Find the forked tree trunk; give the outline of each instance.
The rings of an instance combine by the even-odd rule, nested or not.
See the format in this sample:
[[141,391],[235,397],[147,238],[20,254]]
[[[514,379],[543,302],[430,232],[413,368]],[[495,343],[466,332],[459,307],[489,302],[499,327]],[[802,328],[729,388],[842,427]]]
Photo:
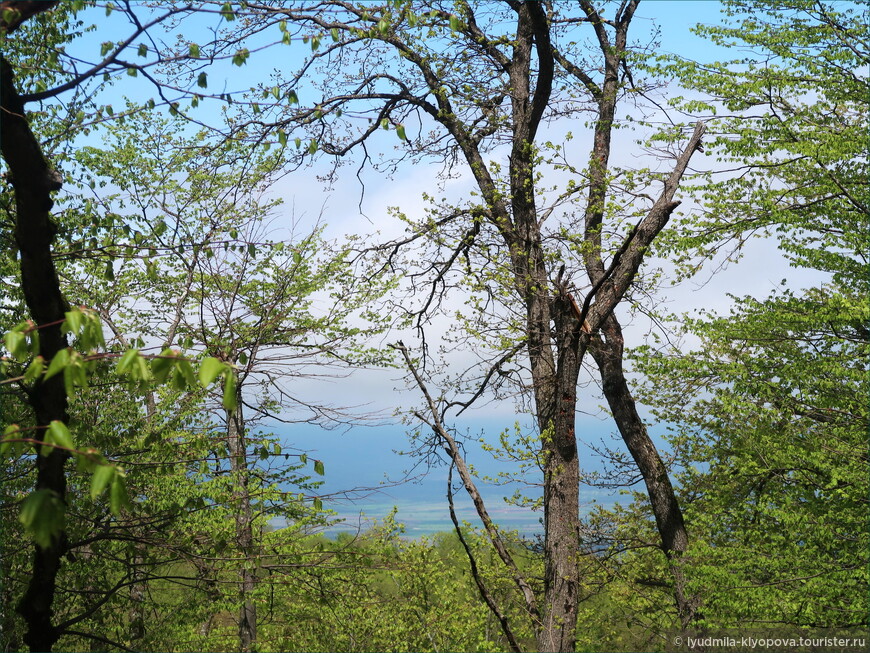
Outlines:
[[[456,138],[485,199],[488,218],[497,229],[509,253],[514,286],[526,309],[526,345],[532,381],[536,421],[542,438],[540,451],[544,466],[544,598],[535,622],[536,644],[539,651],[571,651],[575,650],[579,577],[579,465],[575,427],[579,367],[594,334],[611,315],[628,288],[643,259],[647,247],[665,225],[677,204],[672,199],[692,154],[699,148],[704,126],[699,125],[652,208],[606,268],[602,253],[602,228],[608,189],[608,173],[612,130],[629,27],[639,0],[623,3],[614,22],[615,38],[611,43],[600,15],[590,1],[581,0],[581,5],[595,31],[605,63],[603,81],[600,85],[554,52],[550,39],[550,27],[541,2],[517,3],[517,32],[510,57],[502,62],[510,77],[512,143],[509,159],[510,194],[507,200],[494,184],[480,151],[450,114],[449,105],[442,105],[439,120]],[[550,99],[556,60],[581,82],[597,100],[598,109],[589,168],[589,193],[585,215],[585,263],[593,288],[580,310],[564,284],[552,292],[536,200],[535,146],[537,130]]]
[[[510,161],[510,213],[495,217],[510,254],[515,286],[526,306],[527,347],[533,384],[537,424],[542,437],[542,455],[544,462],[544,599],[535,629],[538,651],[574,651],[579,581],[578,550],[579,463],[575,432],[576,388],[579,365],[576,332],[570,315],[563,305],[553,303],[536,202],[534,146],[537,130],[551,95],[554,65],[549,39],[549,28],[542,6],[533,2],[517,6],[517,34],[509,67],[511,86],[512,143]],[[538,69],[534,91],[532,86],[534,54]],[[490,205],[490,211],[495,213],[498,205]],[[555,319],[555,335],[550,331]]]

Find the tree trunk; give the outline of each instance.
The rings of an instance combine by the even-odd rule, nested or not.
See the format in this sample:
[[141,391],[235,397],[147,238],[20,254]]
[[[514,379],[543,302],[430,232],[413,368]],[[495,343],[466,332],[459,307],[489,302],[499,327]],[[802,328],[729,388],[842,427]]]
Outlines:
[[[627,385],[622,364],[624,342],[619,322],[612,312],[618,301],[602,302],[602,309],[594,321],[593,334],[600,327],[604,337],[596,334],[588,342],[589,349],[599,368],[604,393],[621,434],[645,481],[661,539],[661,546],[669,561],[674,579],[674,595],[681,623],[685,627],[694,616],[693,602],[685,597],[683,575],[679,560],[688,543],[683,517],[666,469],[637,412],[635,401]],[[615,23],[615,37],[612,45],[603,27],[604,23],[595,6],[588,0],[581,0],[580,4],[595,29],[605,62],[603,83],[598,94],[598,113],[589,168],[590,181],[585,220],[585,240],[589,246],[584,253],[585,268],[593,284],[604,284],[607,275],[602,254],[602,230],[608,187],[608,173],[612,131],[619,87],[619,71],[624,62],[627,34],[638,0],[623,4]],[[677,204],[672,199],[690,158],[700,147],[704,126],[699,124],[665,185],[665,189],[646,217],[627,241],[625,249],[611,263],[615,289],[620,297],[627,289],[643,258],[646,246],[665,225]],[[577,72],[582,80],[585,73]],[[635,243],[630,242],[636,233]]]
[[128,611],[128,639],[133,642],[144,637],[146,632],[145,619],[146,583],[142,580],[139,569],[145,560],[142,543],[133,544],[134,552],[128,563],[131,568],[131,576],[135,582],[131,584],[129,593],[130,607]]
[[594,337],[589,349],[600,371],[604,394],[622,437],[644,479],[661,542],[661,547],[668,559],[674,579],[674,598],[682,627],[686,627],[692,620],[695,609],[694,602],[684,594],[684,582],[680,560],[688,545],[688,538],[682,513],[667,470],[638,413],[635,401],[626,381],[623,366],[623,354],[624,340],[618,320],[611,314],[606,318],[601,331],[604,337]]
[[[571,62],[550,39],[561,27],[550,24],[551,3],[536,1],[506,3],[516,15],[516,36],[504,44],[502,27],[493,39],[484,33],[474,14],[474,3],[456,3],[456,17],[443,9],[433,12],[434,21],[450,19],[450,30],[464,35],[483,65],[492,64],[493,68],[479,78],[470,70],[469,82],[481,85],[477,111],[470,111],[464,93],[453,93],[441,70],[455,62],[449,57],[434,64],[431,52],[403,39],[402,30],[386,31],[380,43],[393,48],[422,75],[415,85],[398,82],[395,93],[384,92],[383,115],[389,116],[396,107],[420,109],[443,126],[465,159],[479,189],[483,205],[469,209],[472,222],[449,260],[431,264],[441,284],[447,269],[476,242],[484,220],[498,233],[500,251],[506,251],[510,264],[509,279],[516,308],[524,311],[523,338],[528,360],[535,416],[541,439],[539,454],[544,470],[544,602],[537,611],[527,599],[527,612],[534,626],[538,651],[570,651],[574,650],[579,582],[579,465],[575,428],[578,371],[591,339],[623,297],[636,274],[653,239],[665,225],[678,203],[672,199],[692,154],[699,145],[703,129],[700,125],[666,182],[660,196],[609,263],[605,266],[602,237],[610,181],[609,162],[615,111],[626,66],[627,30],[640,0],[626,0],[619,4],[614,21],[602,18],[592,0],[579,0],[579,5],[596,36],[603,62]],[[541,228],[543,218],[536,203],[537,130],[552,100],[556,61],[597,104],[592,152],[582,183],[588,183],[581,253],[592,287],[580,310],[560,277],[555,293],[548,269],[562,252],[549,248]],[[510,124],[509,187],[506,192],[500,172],[485,160],[493,133],[504,143],[502,115]],[[292,19],[320,28],[327,26],[319,10],[311,14],[290,11]],[[358,15],[347,3],[326,3],[352,15],[349,23],[338,23],[345,32],[355,35]],[[368,86],[365,91],[340,92],[333,100],[343,105],[350,97],[370,102]],[[412,238],[395,244],[395,250],[432,230],[428,225]],[[326,151],[343,156],[352,146],[329,146]],[[488,81],[500,80],[491,97]],[[437,141],[437,152],[451,151]],[[417,85],[424,84],[428,92],[420,94]],[[488,375],[476,396],[487,386]],[[485,245],[485,257],[493,255]],[[427,312],[431,299],[419,314]]]
[[[21,285],[32,320],[39,328],[40,354],[47,362],[69,345],[60,328],[69,307],[62,294],[50,247],[57,231],[49,213],[53,205],[50,193],[61,188],[61,176],[55,171],[51,170],[25,118],[24,107],[14,86],[13,71],[5,58],[0,58],[0,104],[2,111],[0,122],[0,148],[7,164],[15,194],[15,236],[20,255]],[[32,574],[29,584],[17,607],[28,627],[24,639],[32,651],[50,651],[60,635],[52,623],[56,578],[66,546],[66,534],[62,530],[46,549],[34,544]],[[37,428],[35,438],[41,439],[43,431],[53,420],[67,421],[67,398],[61,374],[46,381],[36,380],[29,394]],[[45,456],[36,446],[36,490],[47,490],[65,503],[66,491],[65,463],[70,454],[55,448]]]
[[[518,5],[517,35],[509,68],[512,93],[512,145],[510,158],[511,213],[503,218],[500,230],[509,249],[515,284],[525,303],[527,344],[534,390],[535,406],[544,463],[544,600],[540,623],[536,625],[537,648],[541,651],[574,651],[579,579],[578,552],[579,515],[579,463],[575,433],[576,389],[579,364],[577,332],[573,315],[564,302],[552,300],[536,202],[534,145],[537,129],[551,95],[554,65],[549,39],[549,25],[540,3],[529,2]],[[532,92],[532,53],[537,54],[538,72]],[[556,328],[551,336],[554,319]]]
[[240,557],[241,565],[239,572],[238,594],[239,598],[238,633],[240,651],[248,653],[256,650],[256,609],[252,596],[256,581],[256,569],[253,542],[253,513],[249,488],[249,473],[247,461],[245,425],[241,397],[241,388],[237,392],[237,404],[234,409],[226,412],[227,428],[227,439],[231,468],[234,497],[236,546]]
[[544,458],[544,517],[545,539],[544,613],[537,643],[539,651],[573,651],[575,647],[579,582],[579,459],[576,441],[575,423],[577,396],[576,392],[580,361],[579,350],[579,334],[572,304],[568,297],[559,292],[552,303],[553,322],[555,326],[557,359],[555,369],[555,383],[540,384],[549,390],[549,397],[540,392],[538,412]]

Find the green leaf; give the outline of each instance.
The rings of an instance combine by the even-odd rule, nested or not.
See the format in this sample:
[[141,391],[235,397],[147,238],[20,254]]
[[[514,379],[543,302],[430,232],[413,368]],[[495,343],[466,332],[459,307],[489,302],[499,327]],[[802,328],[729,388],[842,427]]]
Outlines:
[[238,399],[236,390],[237,386],[237,380],[234,370],[229,369],[224,376],[223,403],[223,407],[228,411],[236,410]]
[[116,373],[120,375],[126,373],[131,367],[136,358],[139,356],[139,349],[130,349],[123,354],[119,360],[116,369]]
[[240,66],[244,65],[247,61],[250,54],[249,50],[246,48],[242,48],[233,56],[232,61],[233,65]]
[[147,45],[143,43],[138,46],[138,48],[137,53],[139,57],[146,57],[148,53],[148,47]]
[[47,489],[40,489],[31,493],[23,502],[20,510],[19,519],[26,531],[42,549],[48,548],[52,544],[52,540],[63,530],[65,523],[65,510],[62,502],[54,491]]
[[22,435],[18,424],[10,424],[4,428],[2,440],[0,440],[0,457],[4,456],[11,450],[14,456],[19,454],[18,450],[23,448],[26,449],[29,445],[22,443],[11,442],[10,440],[20,438]]
[[119,515],[122,508],[130,506],[125,480],[121,474],[116,474],[112,480],[110,488],[110,509],[113,515]]
[[197,81],[197,85],[201,88],[207,88],[208,84],[207,77],[207,73],[201,72],[198,76]]
[[314,469],[315,473],[322,476],[326,473],[325,472],[324,463],[320,460],[315,460]]
[[71,333],[75,335],[81,331],[84,316],[80,311],[76,310],[65,312],[65,319],[61,326],[62,333]]
[[1,16],[2,16],[2,20],[6,25],[10,25],[18,21],[21,16],[21,12],[16,9],[12,8],[3,8]]
[[48,369],[45,374],[44,380],[48,380],[66,368],[70,360],[70,349],[66,348],[58,352],[54,357],[49,365]]
[[36,356],[29,365],[24,375],[24,383],[31,383],[41,376],[45,368],[45,359],[41,356]]
[[168,348],[163,350],[160,355],[152,359],[151,364],[151,372],[154,378],[157,383],[164,383],[168,375],[172,369],[176,361],[176,354],[172,349]]
[[52,436],[54,443],[67,449],[73,450],[75,449],[75,445],[67,426],[62,421],[54,420],[50,422],[48,429]]
[[189,46],[189,56],[193,58],[200,58],[200,50],[199,46],[195,43],[191,43]]
[[114,478],[116,474],[116,467],[112,465],[98,465],[95,469],[91,478],[90,495],[92,500],[95,500],[105,489]]
[[130,370],[130,377],[135,380],[142,381],[147,381],[151,379],[150,370],[148,363],[144,357],[140,355],[133,359],[133,364]]
[[92,311],[83,311],[83,325],[78,337],[78,341],[82,349],[89,351],[95,351],[98,349],[105,348],[105,341],[102,327],[102,323],[98,315]]
[[223,4],[221,8],[220,13],[223,18],[229,22],[235,21],[236,16],[231,3],[228,2]]
[[323,507],[322,505],[322,501],[319,497],[315,497],[313,501],[313,506],[316,511],[322,511]]
[[218,359],[213,357],[207,357],[201,362],[198,374],[200,385],[205,388],[211,385],[218,376],[226,369],[226,365]]
[[177,390],[181,391],[193,388],[197,385],[197,381],[196,376],[190,363],[185,359],[179,357],[173,370],[172,381],[172,386]]
[[308,149],[308,153],[312,155],[316,153],[318,149],[318,144],[316,139],[311,139]]
[[73,351],[70,356],[70,363],[63,369],[65,390],[70,397],[74,396],[76,387],[87,387],[88,383],[87,373],[81,356],[77,351]]
[[4,337],[4,343],[6,348],[17,362],[24,362],[28,357],[28,349],[25,335],[20,331],[14,330],[6,333]]
[[30,353],[33,355],[38,355],[40,350],[40,337],[38,329],[34,329],[29,332],[30,342]]
[[111,51],[114,47],[114,43],[110,41],[101,43],[100,56],[103,57]]

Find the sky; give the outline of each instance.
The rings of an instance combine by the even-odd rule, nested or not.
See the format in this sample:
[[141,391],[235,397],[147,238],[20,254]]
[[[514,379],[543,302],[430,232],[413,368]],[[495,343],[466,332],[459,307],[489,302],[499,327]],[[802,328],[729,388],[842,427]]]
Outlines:
[[[327,507],[335,509],[351,527],[362,520],[383,517],[393,505],[399,508],[397,519],[406,523],[410,537],[450,527],[445,498],[446,467],[434,467],[424,476],[412,457],[396,453],[408,449],[407,429],[393,416],[394,410],[419,404],[419,394],[406,386],[401,370],[365,370],[340,379],[304,382],[303,392],[332,397],[378,417],[353,428],[327,430],[309,425],[270,425],[286,444],[308,451],[312,457],[324,460],[326,473],[322,490]],[[422,211],[421,193],[431,190],[439,165],[403,166],[391,177],[364,171],[365,194],[353,174],[344,174],[330,189],[312,183],[312,169],[283,177],[272,190],[272,195],[283,198],[285,209],[278,222],[309,224],[324,221],[329,236],[339,238],[344,234],[381,232],[384,238],[401,234],[401,226],[387,215],[387,207],[395,206],[412,215]],[[743,261],[712,275],[718,261],[710,261],[706,272],[679,286],[664,291],[673,312],[691,311],[701,307],[725,310],[729,304],[728,293],[764,296],[774,289],[786,275],[797,288],[818,282],[812,275],[801,276],[786,265],[769,241],[749,242]],[[689,31],[697,23],[717,23],[721,5],[715,1],[644,0],[634,20],[633,31],[641,40],[658,28],[660,51],[700,60],[722,57],[722,53]],[[489,440],[518,421],[528,425],[528,415],[518,415],[510,402],[489,404],[467,413],[454,426],[466,435],[468,458],[482,474],[494,474],[505,467],[483,452],[475,440],[484,434]],[[578,424],[584,468],[593,471],[602,469],[589,446],[619,446],[613,427],[600,408],[602,401],[593,391],[582,405]],[[253,79],[263,79],[276,62],[269,51],[261,55],[255,53],[243,67],[224,66],[209,73],[209,90],[243,88]],[[539,515],[507,506],[501,498],[514,490],[487,485],[482,490],[495,514],[508,526],[529,534],[537,533]],[[442,195],[458,198],[466,196],[473,188],[468,176],[462,175],[443,183]],[[585,487],[581,491],[584,502],[608,505],[625,497],[597,488]],[[123,83],[109,92],[109,101],[123,107],[123,94],[150,93],[148,86]],[[626,328],[629,342],[639,344],[649,325],[639,319]],[[617,164],[631,164],[631,147],[614,149]],[[109,37],[111,28],[104,21],[91,46]],[[417,343],[414,333],[392,334],[388,338],[401,338],[412,347]],[[394,134],[387,134],[381,145],[387,149],[399,145]],[[462,515],[471,520],[470,504],[463,496],[460,505]],[[665,427],[659,424],[651,429],[660,445]],[[215,116],[216,104],[198,114],[205,120]],[[395,484],[406,476],[416,480]],[[454,361],[458,367],[465,360],[460,357]],[[346,493],[358,487],[369,490]]]

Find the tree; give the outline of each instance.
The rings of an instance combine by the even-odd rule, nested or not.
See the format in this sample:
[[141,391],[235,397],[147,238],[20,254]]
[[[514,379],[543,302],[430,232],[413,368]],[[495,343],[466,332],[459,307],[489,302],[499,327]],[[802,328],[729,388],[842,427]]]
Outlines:
[[665,347],[640,351],[641,368],[649,379],[643,394],[661,420],[674,425],[673,444],[680,455],[683,501],[698,544],[691,550],[691,581],[705,601],[701,609],[706,624],[776,624],[805,627],[859,627],[865,623],[867,611],[866,463],[868,319],[868,216],[866,129],[870,43],[866,21],[856,6],[797,1],[725,3],[729,25],[698,27],[698,31],[720,45],[742,48],[743,59],[709,64],[687,61],[668,63],[684,88],[703,91],[710,99],[690,108],[715,111],[710,148],[726,169],[703,175],[694,187],[703,211],[682,223],[679,237],[667,242],[669,253],[684,257],[688,270],[701,258],[722,250],[736,257],[752,235],[774,239],[794,267],[817,271],[818,286],[804,289],[778,288],[766,297],[735,297],[729,315],[680,316],[681,332],[700,339],[700,348],[685,352]]
[[[300,382],[385,360],[383,354],[365,344],[381,327],[379,318],[366,308],[390,286],[389,279],[377,275],[360,282],[351,271],[347,251],[322,240],[320,227],[303,237],[273,229],[269,219],[281,200],[263,198],[273,179],[277,158],[233,140],[212,146],[203,132],[186,137],[178,133],[184,124],[144,113],[110,129],[109,149],[85,148],[78,157],[98,185],[110,181],[118,193],[101,197],[95,211],[111,216],[141,243],[146,256],[125,254],[110,274],[130,290],[106,303],[91,299],[116,334],[136,334],[139,341],[155,339],[165,358],[174,345],[207,357],[200,375],[221,374],[230,364],[233,376],[225,378],[222,400],[200,406],[214,414],[222,452],[212,474],[226,477],[223,502],[235,523],[232,548],[238,577],[239,639],[241,651],[255,648],[257,619],[254,595],[264,568],[264,551],[281,552],[307,523],[316,523],[322,500],[315,496],[311,506],[301,506],[298,491],[313,492],[318,484],[299,476],[306,463],[322,476],[325,464],[299,453],[285,454],[278,438],[262,431],[263,422],[314,423],[327,427],[356,418],[342,407],[305,394]],[[265,534],[274,519],[284,520],[288,527]],[[156,361],[152,366],[158,380],[164,368]]]
[[[639,76],[648,53],[628,35],[639,0],[621,1],[611,19],[593,1],[575,7],[528,1],[480,5],[391,0],[380,5],[323,0],[321,3],[176,6],[139,15],[132,4],[123,14],[131,19],[131,37],[103,44],[100,60],[80,75],[57,50],[76,7],[57,8],[59,21],[32,2],[3,2],[7,32],[21,25],[50,39],[21,39],[12,63],[2,60],[3,155],[11,173],[22,289],[32,320],[8,331],[5,386],[22,390],[35,411],[4,432],[3,450],[26,455],[32,446],[36,492],[22,504],[26,530],[37,538],[31,586],[20,605],[31,649],[49,650],[70,623],[53,619],[52,595],[70,531],[62,523],[69,476],[64,465],[71,455],[89,472],[111,507],[122,514],[123,470],[70,435],[70,396],[118,357],[117,371],[142,392],[150,419],[160,379],[186,393],[196,381],[193,367],[173,346],[182,338],[206,356],[198,378],[223,381],[222,404],[214,404],[228,445],[234,529],[230,537],[247,566],[236,579],[241,648],[254,648],[258,493],[274,490],[251,461],[266,444],[253,443],[249,415],[274,411],[274,395],[263,400],[245,392],[266,347],[290,344],[336,358],[347,357],[329,340],[352,334],[341,325],[332,331],[301,307],[305,293],[326,289],[304,254],[284,252],[258,235],[223,233],[235,214],[221,203],[188,243],[165,237],[168,222],[150,214],[173,204],[146,201],[148,219],[133,229],[135,219],[109,204],[66,215],[59,233],[107,277],[131,275],[157,306],[172,306],[168,324],[141,330],[165,346],[144,358],[132,338],[119,351],[104,351],[101,326],[91,311],[69,310],[56,270],[51,193],[60,177],[51,171],[32,126],[49,122],[50,134],[69,139],[115,113],[78,94],[75,114],[52,125],[48,119],[25,113],[25,106],[128,71],[156,85],[156,92],[174,115],[196,106],[209,86],[206,66],[225,58],[240,66],[278,29],[282,44],[301,39],[311,52],[299,68],[247,92],[214,94],[229,104],[227,127],[221,130],[244,163],[258,160],[254,149],[271,145],[287,167],[304,165],[319,153],[336,158],[333,174],[359,150],[364,161],[383,171],[404,161],[443,160],[447,176],[461,169],[473,180],[477,194],[453,204],[430,198],[429,211],[407,220],[407,236],[375,247],[360,247],[377,281],[384,271],[406,273],[406,295],[395,295],[396,314],[412,317],[424,341],[422,357],[397,344],[427,405],[412,414],[434,434],[423,443],[426,456],[443,451],[476,502],[486,532],[517,591],[527,622],[520,625],[502,589],[504,576],[486,575],[467,545],[476,585],[514,650],[526,646],[520,633],[530,626],[539,650],[574,650],[582,578],[578,559],[585,536],[579,524],[578,386],[588,351],[596,365],[611,413],[648,491],[652,523],[629,521],[622,533],[654,540],[662,554],[639,564],[668,576],[654,579],[672,597],[678,624],[706,618],[696,612],[705,584],[686,577],[688,535],[668,470],[651,442],[624,374],[622,310],[638,296],[647,252],[668,233],[665,230],[679,202],[674,199],[703,135],[703,123],[656,135],[671,159],[666,173],[623,169],[611,162],[620,107],[653,86]],[[854,149],[863,112],[851,94],[867,90],[855,69],[866,63],[866,36],[847,13],[793,1],[775,7],[809,13],[817,30],[806,30],[806,16],[765,14],[753,3],[730,5],[757,14],[737,29],[710,29],[717,38],[746,37],[753,46],[770,46],[773,58],[744,70],[686,63],[672,67],[685,86],[723,94],[729,110],[740,115],[719,122],[724,136],[713,143],[724,158],[752,159],[746,173],[703,186],[709,218],[689,222],[661,251],[678,255],[719,246],[747,226],[782,230],[785,249],[798,264],[826,269],[831,285],[802,297],[778,296],[763,304],[748,301],[736,313],[746,320],[745,331],[718,320],[689,323],[708,340],[709,350],[686,364],[651,358],[645,365],[654,379],[700,366],[725,385],[718,408],[704,398],[694,405],[722,415],[722,422],[707,426],[723,442],[732,436],[731,407],[743,420],[759,424],[759,441],[776,432],[773,418],[789,409],[797,425],[832,425],[848,452],[863,414],[808,373],[804,363],[831,364],[831,373],[859,384],[854,359],[866,351],[866,288],[860,281],[867,236],[853,226],[866,221],[867,191],[855,183],[866,159]],[[450,421],[486,397],[514,393],[534,417],[534,445],[524,459],[540,466],[545,535],[542,579],[515,561],[516,554],[488,517]],[[827,492],[858,502],[855,465],[822,460],[798,483],[788,466],[790,453],[761,485],[785,478],[757,512],[776,524],[811,502],[813,515],[829,517]],[[459,294],[469,307],[455,314],[454,336],[472,345],[481,362],[459,374],[455,389],[430,393],[433,360],[427,348],[425,324]],[[689,472],[697,487],[713,487],[700,505],[698,551],[718,564],[721,550],[707,544],[730,541],[733,524],[706,517],[739,494],[739,487],[722,489],[715,477]],[[200,15],[226,20],[209,43],[159,44],[141,37],[162,22]],[[589,119],[591,147],[578,164],[571,138],[560,131],[560,119]],[[385,130],[398,138],[398,155],[379,159],[368,156]],[[51,74],[37,73],[14,84],[21,62],[42,55]],[[820,89],[811,80],[841,74],[847,91]],[[794,553],[833,556],[836,547],[818,540]],[[763,337],[792,344],[768,349],[731,343]],[[727,470],[731,450],[696,446]],[[761,378],[765,370],[781,369],[781,387],[772,392]],[[830,328],[818,328],[800,317],[829,313]],[[132,329],[104,315],[120,341]],[[741,545],[772,544],[750,529]],[[348,269],[344,255],[325,265],[329,273]],[[209,319],[187,320],[188,300]],[[836,539],[854,525],[854,510],[836,531]],[[796,56],[792,77],[777,59]],[[795,482],[821,502],[789,492]],[[752,568],[740,569],[753,583],[766,583]],[[278,270],[289,265],[301,278],[283,279]],[[774,26],[791,38],[796,50],[783,46]],[[766,106],[760,119],[747,114],[755,102]],[[154,256],[165,250],[173,263],[155,265]],[[116,169],[106,176],[122,184],[127,171]],[[227,248],[222,256],[209,243],[217,236]],[[737,205],[741,223],[722,220]],[[307,340],[310,331],[327,332],[326,340]],[[174,218],[173,238],[188,222]],[[812,230],[819,243],[806,240],[799,230]],[[172,171],[162,177],[175,194]],[[144,61],[123,60],[133,49]]]
[[[44,361],[50,361],[69,345],[61,327],[69,307],[61,294],[50,246],[56,228],[48,215],[53,205],[51,193],[61,187],[61,176],[48,165],[24,115],[24,106],[14,85],[12,67],[4,57],[0,61],[0,102],[4,115],[0,135],[3,157],[9,168],[15,191],[15,236],[20,254],[21,275],[26,304],[35,324],[41,326],[37,351]],[[55,587],[55,579],[65,543],[62,535],[54,540],[35,546],[32,581],[18,607],[31,626],[24,640],[34,650],[50,650],[56,638],[51,621],[51,608]],[[32,501],[38,502],[37,510],[57,513],[66,499],[66,481],[63,469],[69,453],[55,447],[38,450],[36,463],[37,477]],[[29,395],[36,425],[45,428],[53,422],[67,422],[67,399],[62,377],[38,379]],[[4,15],[4,32],[12,27]]]
[[[77,245],[73,257],[103,257],[107,277],[113,274],[112,256],[132,245],[103,240],[107,233],[113,239],[113,216],[100,216],[90,224],[57,225],[51,218],[52,192],[60,189],[64,178],[48,161],[30,125],[46,126],[61,154],[81,134],[115,115],[111,105],[97,106],[92,99],[99,87],[121,73],[141,74],[156,85],[162,103],[175,107],[148,69],[163,63],[155,41],[135,44],[138,56],[147,60],[135,63],[121,59],[135,41],[163,22],[192,12],[192,7],[172,7],[161,13],[146,8],[147,20],[139,20],[134,7],[128,5],[129,35],[124,41],[103,43],[97,62],[81,73],[82,58],[68,53],[66,46],[83,32],[76,16],[86,3],[31,2],[10,0],[2,3],[2,33],[10,47],[0,62],[3,114],[2,153],[9,172],[4,176],[14,189],[15,207],[10,211],[20,263],[22,293],[31,318],[9,331],[3,340],[10,356],[3,359],[4,384],[18,384],[34,412],[31,420],[5,425],[1,452],[19,456],[35,449],[35,490],[22,501],[20,519],[35,541],[33,567],[28,586],[17,606],[28,625],[24,640],[32,650],[48,650],[74,624],[86,618],[126,583],[107,590],[106,598],[84,608],[84,613],[54,624],[54,597],[63,555],[73,556],[64,517],[68,507],[66,461],[72,456],[92,477],[91,498],[110,488],[110,508],[117,518],[124,504],[124,471],[85,443],[75,441],[69,429],[69,396],[88,385],[90,379],[114,353],[104,351],[101,322],[92,311],[70,310],[57,275],[53,243],[59,229]],[[120,357],[116,372],[139,386],[166,380],[179,389],[196,385],[196,376],[190,362],[176,351],[166,351],[148,361],[132,348]],[[206,384],[219,377],[230,383],[234,377],[226,364],[207,357],[199,379]],[[65,93],[73,96],[69,102],[43,104],[43,111],[27,114],[26,104],[49,100]],[[33,72],[19,80],[14,79],[14,68]],[[68,347],[68,333],[74,338],[76,348]],[[21,28],[14,40],[6,35]],[[225,393],[228,406],[236,398]]]

